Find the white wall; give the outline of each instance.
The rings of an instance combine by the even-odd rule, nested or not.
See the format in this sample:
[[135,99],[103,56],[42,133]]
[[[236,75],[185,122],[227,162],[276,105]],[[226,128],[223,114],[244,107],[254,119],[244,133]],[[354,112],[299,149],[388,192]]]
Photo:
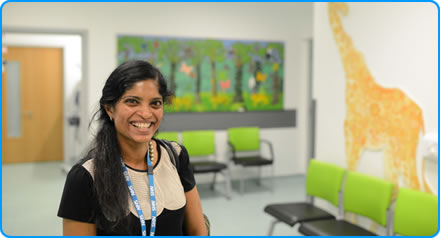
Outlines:
[[[9,2],[3,8],[3,25],[10,28],[18,27],[46,29],[86,30],[88,34],[88,76],[87,89],[89,115],[95,110],[100,96],[102,87],[109,74],[116,66],[116,34],[156,35],[186,37],[283,41],[285,45],[284,109],[298,109],[298,125],[304,125],[304,104],[299,92],[307,84],[303,83],[307,76],[304,62],[307,58],[303,49],[305,40],[312,36],[312,3],[27,3]],[[301,127],[278,129],[266,129],[262,130],[262,135],[275,143],[276,164],[275,173],[281,175],[304,173],[306,157],[303,145],[305,140],[300,138],[306,135],[305,128]],[[220,154],[226,148],[225,144],[218,149]],[[219,132],[218,136],[222,137],[223,132]]]
[[[384,88],[398,88],[417,103],[423,112],[425,127],[426,132],[438,132],[438,9],[433,3],[348,3],[349,9],[349,15],[341,18],[345,32],[351,36],[353,43],[357,50],[363,54],[366,63],[375,81]],[[317,100],[317,132],[316,151],[318,159],[334,163],[347,168],[346,160],[344,138],[345,100],[345,75],[341,57],[338,51],[328,20],[327,3],[314,3],[314,83],[313,93]],[[384,177],[383,151],[376,152],[368,151],[361,155],[358,171],[379,177]]]

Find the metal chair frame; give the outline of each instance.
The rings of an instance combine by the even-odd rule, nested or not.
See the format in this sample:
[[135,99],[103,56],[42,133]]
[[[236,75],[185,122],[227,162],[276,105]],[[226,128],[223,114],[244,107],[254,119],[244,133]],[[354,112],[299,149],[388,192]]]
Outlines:
[[[235,165],[239,165],[243,170],[247,167],[253,167],[258,166],[258,172],[257,185],[262,186],[261,180],[262,176],[262,168],[260,167],[267,166],[271,166],[271,185],[270,189],[273,190],[274,181],[274,156],[273,147],[272,143],[268,140],[264,139],[260,139],[260,146],[259,151],[245,151],[245,153],[252,153],[257,154],[255,158],[259,157],[259,159],[265,159],[272,162],[269,163],[271,164],[265,164],[245,165],[240,163],[235,160],[241,158],[246,158],[246,156],[240,155],[239,154],[239,153],[243,153],[243,151],[237,152],[239,151],[236,151],[235,147],[229,140],[228,143],[231,154],[230,159]],[[266,159],[261,156],[262,144],[266,144],[268,146],[270,154],[270,157]],[[244,192],[244,186],[245,174],[241,172],[240,179],[240,193],[243,194]]]

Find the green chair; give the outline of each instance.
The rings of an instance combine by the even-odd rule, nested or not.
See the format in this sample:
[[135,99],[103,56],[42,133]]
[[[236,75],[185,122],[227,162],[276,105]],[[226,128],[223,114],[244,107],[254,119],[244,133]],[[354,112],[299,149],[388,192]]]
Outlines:
[[292,227],[298,223],[317,220],[328,219],[333,219],[336,217],[328,212],[319,208],[314,205],[314,198],[317,197],[326,200],[338,208],[341,186],[345,173],[345,169],[335,165],[313,159],[309,164],[306,177],[306,188],[307,202],[302,202],[271,204],[267,205],[264,209],[265,212],[275,217],[275,219],[270,226],[268,234],[270,237],[273,233],[274,227],[278,222],[284,222]]
[[408,236],[432,236],[437,233],[438,225],[438,196],[406,188],[400,188],[397,197],[394,212],[394,216],[393,233]]
[[[347,175],[343,193],[343,205],[344,211],[349,212],[367,217],[386,228],[389,217],[388,217],[392,194],[393,184],[390,182],[378,178],[355,172],[350,171]],[[331,220],[322,220],[306,222],[303,222],[299,228],[299,232],[305,235],[320,236],[376,236],[377,234],[371,232],[359,226],[346,221],[342,219],[340,220],[333,219]]]
[[168,132],[159,132],[155,137],[155,138],[160,139],[165,139],[169,141],[172,141],[179,142],[179,136],[178,132],[175,132],[172,131]]
[[225,184],[226,192],[225,194],[228,199],[230,199],[230,195],[231,179],[230,172],[227,164],[221,163],[216,160],[216,153],[215,149],[216,145],[215,140],[215,135],[214,131],[208,130],[200,130],[198,131],[184,131],[182,134],[182,143],[186,148],[190,157],[190,162],[193,168],[194,174],[203,173],[214,173],[213,181],[211,185],[211,189],[214,190],[216,179],[217,172],[218,173],[222,174],[225,180]]
[[[261,183],[261,166],[272,166],[271,174],[272,180],[272,188],[273,186],[273,170],[274,156],[272,143],[268,140],[260,139],[260,132],[258,127],[238,127],[236,128],[229,128],[227,132],[228,136],[228,143],[230,151],[231,158],[230,158],[233,163],[244,168],[254,167],[258,167],[259,171],[258,182],[259,186]],[[265,144],[269,151],[269,158],[262,157],[261,148],[261,144]],[[243,193],[244,191],[244,179],[245,173],[241,173],[240,180],[240,192]]]

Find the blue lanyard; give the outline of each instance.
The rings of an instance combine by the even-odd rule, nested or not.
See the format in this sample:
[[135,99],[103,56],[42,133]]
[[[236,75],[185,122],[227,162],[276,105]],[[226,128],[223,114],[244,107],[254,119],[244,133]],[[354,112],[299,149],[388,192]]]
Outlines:
[[[157,215],[156,202],[154,185],[153,170],[153,166],[148,153],[147,154],[147,162],[148,168],[149,186],[151,206],[151,217],[150,236],[154,236],[156,227],[156,217]],[[121,162],[124,170],[123,174],[124,174],[135,209],[136,208],[139,218],[142,232],[142,236],[146,236],[146,227],[145,218],[140,205],[130,178],[126,167],[121,157]]]

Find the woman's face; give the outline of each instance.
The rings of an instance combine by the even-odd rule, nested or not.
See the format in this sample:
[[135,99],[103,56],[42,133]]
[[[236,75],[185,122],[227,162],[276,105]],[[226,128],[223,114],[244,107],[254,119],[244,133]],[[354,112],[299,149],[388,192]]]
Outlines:
[[136,82],[131,89],[127,90],[116,103],[114,107],[105,107],[109,117],[113,119],[119,143],[121,144],[133,144],[145,143],[151,140],[151,139],[159,127],[163,116],[163,100],[158,90],[158,81],[149,79]]

